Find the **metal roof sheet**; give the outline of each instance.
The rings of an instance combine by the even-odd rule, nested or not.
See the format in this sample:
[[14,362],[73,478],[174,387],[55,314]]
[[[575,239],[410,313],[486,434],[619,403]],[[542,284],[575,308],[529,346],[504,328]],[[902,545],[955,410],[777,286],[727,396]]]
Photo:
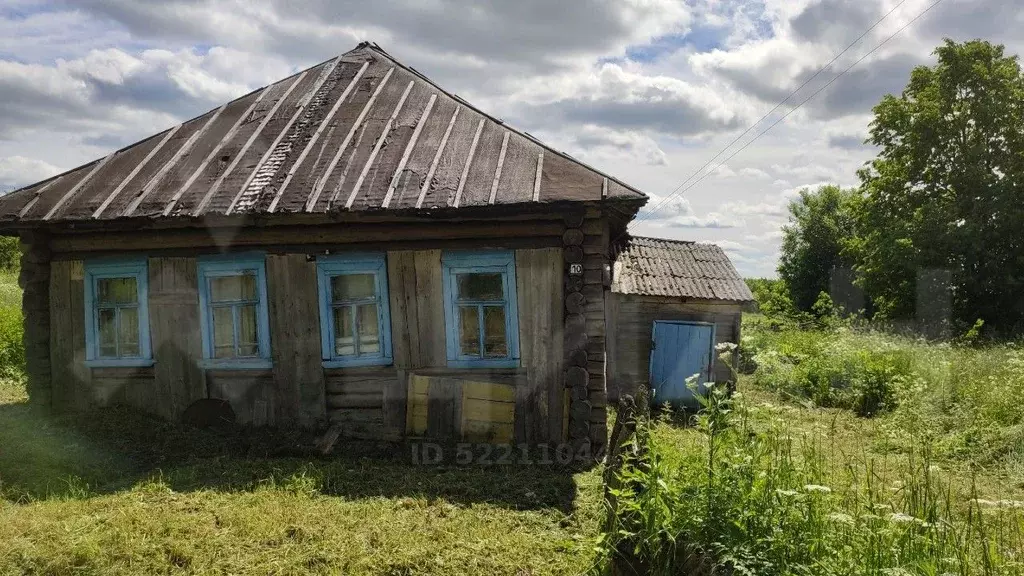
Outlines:
[[443,90],[411,68],[403,66],[374,44],[363,43],[352,51],[253,92],[173,128],[66,173],[0,197],[0,224],[246,214],[317,213],[342,210],[423,209],[609,199],[645,200],[644,194],[515,130]]
[[612,289],[615,293],[744,302],[753,302],[753,295],[722,249],[712,244],[643,237],[631,237],[617,256]]

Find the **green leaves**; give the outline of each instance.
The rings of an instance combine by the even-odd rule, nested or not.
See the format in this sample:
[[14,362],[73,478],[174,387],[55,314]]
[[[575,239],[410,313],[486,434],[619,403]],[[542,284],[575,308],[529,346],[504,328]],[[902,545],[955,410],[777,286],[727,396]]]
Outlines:
[[980,316],[990,326],[1006,333],[1024,325],[1024,310],[1018,302],[1024,274],[1020,257],[1020,232],[1024,227],[1024,212],[1021,208],[1024,179],[1024,79],[1016,57],[1005,57],[1003,47],[982,41],[959,43],[948,40],[935,51],[937,65],[915,69],[901,96],[887,96],[875,107],[869,141],[880,148],[878,156],[861,174],[863,196],[855,212],[857,234],[855,259],[859,281],[877,306],[876,314],[883,319],[912,319],[923,304],[918,302],[918,275],[925,270],[950,270],[953,321],[966,329]]

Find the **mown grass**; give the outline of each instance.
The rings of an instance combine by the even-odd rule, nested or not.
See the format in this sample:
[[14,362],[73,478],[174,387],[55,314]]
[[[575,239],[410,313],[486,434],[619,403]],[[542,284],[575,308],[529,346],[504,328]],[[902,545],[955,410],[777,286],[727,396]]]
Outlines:
[[108,409],[80,415],[44,415],[28,404],[24,386],[19,295],[14,274],[0,274],[0,574],[529,574],[579,574],[594,563],[593,547],[602,513],[600,471],[575,472],[548,466],[413,466],[408,446],[357,443],[339,445],[333,457],[310,455],[311,437],[277,430],[189,430],[125,409]]
[[325,458],[302,455],[298,436],[271,431],[207,431],[185,430],[127,410],[111,409],[80,416],[42,417],[23,402],[23,391],[6,381],[0,411],[0,573],[56,574],[249,573],[298,574],[315,573],[378,574],[577,574],[590,568],[601,508],[601,479],[598,471],[576,473],[543,466],[419,466],[410,464],[406,448],[363,444],[339,445],[340,455]]

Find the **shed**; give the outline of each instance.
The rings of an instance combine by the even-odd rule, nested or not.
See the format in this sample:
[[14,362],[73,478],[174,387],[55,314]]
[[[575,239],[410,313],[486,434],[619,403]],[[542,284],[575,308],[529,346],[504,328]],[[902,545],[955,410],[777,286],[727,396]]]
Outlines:
[[716,354],[715,345],[723,343],[739,343],[742,311],[753,302],[753,295],[722,249],[712,244],[632,236],[618,247],[607,311],[608,342],[608,394],[614,401],[624,394],[635,395],[640,387],[651,386],[654,390],[652,402],[689,402],[691,395],[685,384],[686,378],[697,375],[700,383],[711,381],[724,382],[732,379],[732,371]]

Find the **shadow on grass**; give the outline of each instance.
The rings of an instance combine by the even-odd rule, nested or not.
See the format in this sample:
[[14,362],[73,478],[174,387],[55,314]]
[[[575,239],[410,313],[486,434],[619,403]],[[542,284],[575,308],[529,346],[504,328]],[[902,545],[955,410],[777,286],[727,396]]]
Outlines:
[[514,509],[556,509],[570,513],[577,493],[571,469],[552,465],[513,464],[485,466],[426,465],[412,463],[412,445],[341,441],[329,457],[311,451],[315,438],[310,434],[292,430],[238,428],[201,430],[185,428],[127,408],[107,408],[86,413],[50,416],[23,402],[0,404],[0,498],[17,501],[54,498],[81,498],[127,490],[140,482],[157,478],[173,490],[182,492],[204,490],[239,492],[270,488],[314,490],[322,494],[354,499],[378,497],[440,499],[459,504],[483,503]]

